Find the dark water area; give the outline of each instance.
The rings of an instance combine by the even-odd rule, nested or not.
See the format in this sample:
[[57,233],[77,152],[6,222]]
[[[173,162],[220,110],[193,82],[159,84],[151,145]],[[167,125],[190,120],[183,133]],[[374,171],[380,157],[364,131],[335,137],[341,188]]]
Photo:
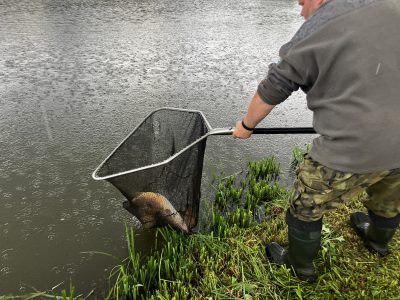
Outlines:
[[[166,106],[201,110],[213,127],[230,127],[242,117],[259,82],[267,73],[269,63],[277,61],[279,46],[288,41],[302,22],[296,1],[279,0],[249,1],[228,0],[224,1],[79,0],[0,0],[0,279],[0,295],[29,293],[34,289],[47,290],[62,282],[59,289],[68,288],[71,279],[78,293],[87,293],[94,289],[94,297],[100,297],[108,288],[108,277],[113,266],[121,262],[109,256],[87,253],[91,251],[104,252],[123,259],[127,256],[124,235],[125,224],[137,224],[122,207],[123,196],[110,184],[92,180],[91,173],[119,143],[151,111]],[[207,141],[202,189],[204,197],[212,196],[211,177],[222,170],[227,174],[236,172],[244,167],[249,159],[259,159],[269,155],[276,155],[285,169],[289,162],[292,148],[310,143],[312,136],[279,136],[258,136],[246,141],[235,140],[230,137],[212,137]],[[277,108],[260,126],[310,126],[312,117],[306,108],[304,96],[299,92]],[[144,253],[152,244],[152,235],[139,230],[136,244]]]

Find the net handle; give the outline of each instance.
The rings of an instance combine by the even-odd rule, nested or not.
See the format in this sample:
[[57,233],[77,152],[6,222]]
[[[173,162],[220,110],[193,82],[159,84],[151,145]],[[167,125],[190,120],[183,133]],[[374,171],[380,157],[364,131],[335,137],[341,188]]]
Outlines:
[[[316,134],[314,128],[310,127],[278,127],[276,128],[256,128],[254,129],[252,134]],[[229,128],[216,128],[211,130],[208,134],[209,135],[229,135],[233,133],[234,129],[233,127]]]

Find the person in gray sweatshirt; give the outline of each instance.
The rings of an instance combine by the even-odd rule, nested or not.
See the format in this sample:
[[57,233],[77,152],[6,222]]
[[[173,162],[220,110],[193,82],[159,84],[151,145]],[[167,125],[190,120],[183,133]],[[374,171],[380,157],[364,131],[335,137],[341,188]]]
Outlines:
[[300,279],[312,282],[318,278],[313,266],[313,260],[319,251],[323,216],[337,207],[363,195],[363,202],[368,212],[355,212],[350,215],[351,224],[369,250],[382,256],[389,254],[388,245],[400,222],[400,95],[398,90],[400,81],[400,0],[298,0],[305,22],[289,42],[282,46],[279,52],[280,62],[270,64],[267,77],[260,83],[243,119],[236,123],[232,137],[245,139],[250,137],[255,126],[269,114],[275,106],[287,99],[293,91],[300,89],[306,93],[307,105],[313,112],[313,126],[319,136],[313,140],[312,148],[298,168],[286,220],[288,231],[289,246],[288,250],[273,242],[267,245],[266,250],[268,257],[273,263],[290,266]]

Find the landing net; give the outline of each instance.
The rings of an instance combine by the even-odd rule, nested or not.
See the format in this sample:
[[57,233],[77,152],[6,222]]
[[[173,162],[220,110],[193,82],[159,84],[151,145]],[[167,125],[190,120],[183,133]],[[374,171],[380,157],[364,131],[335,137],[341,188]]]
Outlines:
[[201,112],[178,109],[162,108],[151,113],[144,120],[104,161],[93,174],[93,178],[99,180],[103,179],[108,181],[113,185],[130,201],[139,193],[148,192],[160,194],[170,201],[173,207],[182,217],[186,225],[190,230],[196,226],[198,221],[200,197],[200,189],[204,154],[206,143],[206,134],[210,131],[211,127]]

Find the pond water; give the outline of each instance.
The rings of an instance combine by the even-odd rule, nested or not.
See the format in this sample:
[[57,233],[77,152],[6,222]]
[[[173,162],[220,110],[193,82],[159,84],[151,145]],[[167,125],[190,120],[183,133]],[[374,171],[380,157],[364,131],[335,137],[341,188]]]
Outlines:
[[[93,180],[90,175],[100,163],[137,124],[151,111],[164,106],[201,110],[213,127],[230,127],[243,116],[259,81],[266,75],[269,63],[277,60],[280,45],[288,41],[303,21],[296,1],[280,0],[225,0],[175,1],[137,0],[0,0],[0,284],[0,295],[29,293],[35,289],[46,290],[61,283],[59,289],[68,287],[71,279],[78,293],[87,293],[94,289],[94,295],[99,298],[108,288],[108,278],[112,267],[121,262],[107,255],[95,254],[91,251],[108,253],[121,259],[126,257],[124,225],[134,223],[129,213],[122,208],[123,196],[110,184]],[[207,142],[202,189],[204,196],[212,195],[211,178],[221,170],[228,174],[241,170],[249,159],[260,159],[268,155],[277,156],[285,170],[289,161],[292,148],[310,143],[312,135],[289,136],[256,136],[244,142],[221,136],[211,137]],[[260,126],[311,126],[312,117],[306,106],[304,95],[299,92],[277,108]],[[151,233],[139,231],[136,246],[145,252],[152,244]]]

